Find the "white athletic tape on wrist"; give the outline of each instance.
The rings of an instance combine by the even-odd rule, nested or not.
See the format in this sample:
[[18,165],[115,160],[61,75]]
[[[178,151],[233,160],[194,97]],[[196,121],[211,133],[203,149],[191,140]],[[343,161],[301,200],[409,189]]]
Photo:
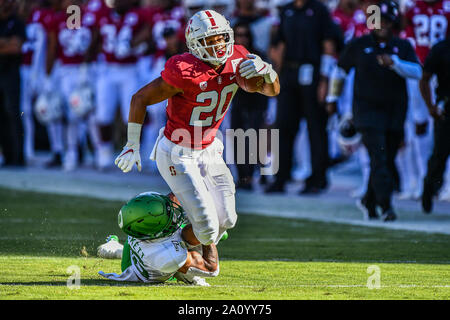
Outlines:
[[128,123],[127,134],[128,143],[129,142],[139,145],[140,143],[140,138],[142,126],[142,124],[134,123]]
[[209,277],[214,277],[218,276],[219,272],[219,265],[216,270],[217,271],[212,272],[204,271],[194,267],[191,267],[187,270],[186,275],[190,276]]

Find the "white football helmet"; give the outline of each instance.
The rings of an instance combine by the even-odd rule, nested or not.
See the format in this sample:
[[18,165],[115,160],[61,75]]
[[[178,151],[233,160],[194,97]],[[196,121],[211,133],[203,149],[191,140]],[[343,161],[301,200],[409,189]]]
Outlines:
[[90,112],[94,107],[94,92],[90,85],[84,83],[74,90],[71,94],[69,98],[69,106],[72,112],[77,116],[81,118]]
[[[229,22],[224,16],[212,10],[204,10],[198,12],[191,17],[187,25],[185,32],[186,44],[191,54],[200,59],[213,65],[222,65],[233,54],[234,34]],[[206,38],[221,34],[225,35],[225,50],[216,51],[216,45],[206,46]],[[207,48],[213,48],[213,56],[208,53]]]
[[337,141],[341,149],[344,154],[349,155],[356,151],[359,147],[361,143],[361,138],[362,140],[361,134],[357,132],[355,127],[353,121],[352,115],[344,115],[339,122],[338,126],[338,130]]
[[34,106],[35,115],[39,122],[45,125],[52,121],[62,118],[62,100],[61,96],[57,93],[53,92],[44,92],[38,96]]

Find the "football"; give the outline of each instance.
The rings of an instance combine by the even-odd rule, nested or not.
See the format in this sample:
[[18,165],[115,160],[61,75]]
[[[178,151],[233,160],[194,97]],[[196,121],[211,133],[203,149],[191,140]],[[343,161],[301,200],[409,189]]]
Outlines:
[[247,92],[252,93],[259,91],[262,86],[264,82],[264,78],[261,76],[255,77],[248,79],[245,78],[240,76],[239,70],[241,63],[247,60],[248,59],[243,59],[238,65],[236,69],[236,79],[239,86],[241,88]]

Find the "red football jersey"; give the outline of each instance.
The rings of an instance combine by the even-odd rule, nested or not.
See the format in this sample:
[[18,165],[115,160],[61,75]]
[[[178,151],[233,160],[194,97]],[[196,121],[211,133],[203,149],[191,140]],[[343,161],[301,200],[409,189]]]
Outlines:
[[95,14],[99,17],[103,16],[107,14],[108,14],[111,9],[107,6],[104,0],[89,0],[87,4],[85,6],[85,10],[88,12]]
[[50,9],[42,8],[38,8],[32,11],[26,25],[26,31],[27,39],[22,48],[23,57],[22,62],[25,65],[31,65],[34,53],[37,48],[35,47],[42,41],[44,43],[40,45],[45,45],[45,40],[47,35],[48,30],[51,22],[53,11]]
[[182,6],[176,6],[171,9],[165,11],[161,9],[157,10],[154,13],[152,17],[152,35],[157,47],[157,50],[164,51],[166,47],[166,43],[164,38],[163,33],[166,28],[171,28],[175,30],[179,36],[181,42],[185,42],[184,31],[186,23],[184,14],[186,14]]
[[239,63],[249,52],[241,45],[234,45],[233,55],[228,58],[222,71],[218,73],[209,65],[189,53],[182,54],[171,57],[166,63],[165,68],[161,73],[161,78],[172,86],[182,89],[184,93],[175,95],[169,99],[166,111],[167,119],[164,133],[167,138],[176,144],[195,149],[203,149],[212,143],[219,127],[223,120],[232,99],[239,87],[236,81],[236,68]]
[[339,8],[337,8],[332,14],[333,19],[341,28],[344,34],[344,38],[345,42],[347,42],[356,37],[359,37],[368,33],[369,31],[366,24],[366,16],[362,10],[355,10],[353,14],[349,15]]
[[100,18],[98,25],[102,39],[102,52],[105,56],[107,62],[123,64],[128,63],[136,63],[138,56],[131,46],[132,40],[138,33],[145,24],[148,24],[146,12],[138,8],[134,8],[120,16],[116,11],[112,10],[106,15]]
[[68,29],[67,22],[68,16],[65,11],[55,12],[52,16],[52,20],[50,30],[56,33],[57,39],[57,57],[61,62],[63,64],[80,64],[84,62],[86,54],[90,46],[92,39],[92,29],[95,25],[95,15],[89,12],[82,12],[81,27],[74,29]]
[[425,59],[428,54],[430,49],[433,45],[446,37],[449,33],[449,29],[448,25],[450,20],[450,0],[439,0],[434,2],[421,1],[417,1],[415,6],[408,10],[405,16],[406,16],[407,23],[405,31],[406,35],[411,41],[415,47],[416,53],[421,62],[424,63]]

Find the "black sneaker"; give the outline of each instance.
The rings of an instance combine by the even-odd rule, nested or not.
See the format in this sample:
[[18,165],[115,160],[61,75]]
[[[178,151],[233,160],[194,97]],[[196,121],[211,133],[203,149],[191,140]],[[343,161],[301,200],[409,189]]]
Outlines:
[[383,221],[386,222],[393,221],[397,219],[397,217],[393,209],[387,209],[387,210],[383,212],[382,217]]
[[57,154],[54,154],[51,160],[45,164],[45,167],[48,168],[52,168],[61,167],[62,165],[62,157],[60,153],[55,153]]
[[316,187],[318,186],[312,186],[308,185],[301,189],[299,193],[301,195],[313,195],[318,194],[324,191],[324,189],[322,188]]
[[422,197],[422,206],[424,213],[429,214],[432,212],[433,206],[433,193],[430,187],[426,184],[424,186]]
[[376,210],[376,206],[374,205],[369,205],[362,199],[357,199],[356,202],[357,207],[363,212],[363,216],[364,220],[375,220],[379,218],[379,216]]
[[266,189],[265,188],[265,193],[284,193],[285,189],[285,184],[280,182],[275,181],[275,182]]
[[251,191],[253,188],[251,183],[247,182],[240,182],[236,185],[236,189],[243,190]]

